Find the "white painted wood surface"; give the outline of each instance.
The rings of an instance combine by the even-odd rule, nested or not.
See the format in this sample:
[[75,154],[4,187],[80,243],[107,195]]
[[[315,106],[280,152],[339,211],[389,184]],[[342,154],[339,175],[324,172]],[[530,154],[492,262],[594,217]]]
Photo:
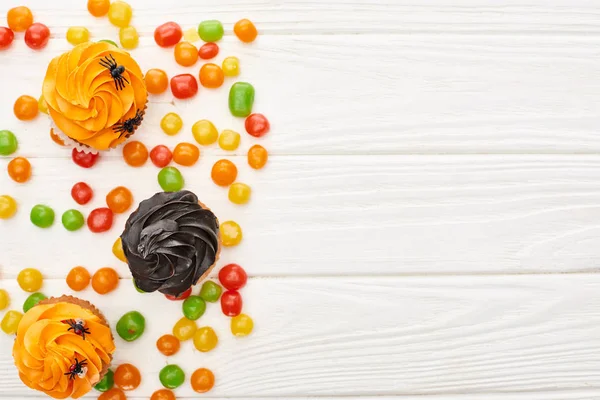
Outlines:
[[[121,183],[131,187],[138,202],[158,190],[155,167],[127,168],[117,151],[107,155],[90,171],[73,166],[68,152],[51,144],[45,118],[22,124],[11,115],[14,99],[25,92],[38,97],[47,61],[70,47],[63,38],[69,25],[88,25],[95,39],[117,39],[117,30],[105,20],[88,16],[84,1],[2,0],[0,15],[13,5],[28,4],[54,36],[46,50],[34,53],[25,46],[19,34],[12,49],[0,53],[0,78],[4,84],[0,110],[1,129],[12,129],[20,140],[19,154],[31,158],[35,174],[28,184],[18,185],[0,173],[0,192],[14,195],[22,206],[16,218],[0,223],[0,286],[10,291],[17,310],[25,297],[13,279],[23,267],[35,266],[45,273],[45,294],[69,292],[63,280],[69,268],[82,263],[92,271],[110,264],[124,277],[116,294],[100,297],[89,289],[81,295],[97,304],[113,323],[125,312],[137,308],[148,317],[148,332],[135,344],[120,343],[115,362],[131,361],[143,371],[143,385],[128,397],[142,400],[160,386],[156,372],[167,362],[178,362],[189,372],[203,365],[216,371],[218,386],[204,398],[367,398],[526,400],[599,399],[600,343],[599,327],[600,207],[600,3],[584,0],[454,0],[325,0],[177,0],[175,7],[165,0],[131,0],[142,44],[132,53],[144,68],[162,67],[172,74],[199,70],[176,66],[169,52],[153,44],[153,27],[172,18],[188,29],[204,19],[222,19],[227,32],[218,59],[234,54],[242,60],[242,76],[257,87],[256,110],[269,115],[273,132],[260,141],[273,154],[266,169],[257,173],[245,165],[245,151],[256,142],[244,134],[241,149],[231,154],[214,147],[202,148],[202,159],[194,168],[181,168],[187,183],[222,219],[240,222],[246,237],[240,247],[223,251],[222,262],[242,262],[252,277],[243,294],[247,311],[256,319],[255,335],[240,341],[228,335],[227,322],[214,305],[201,321],[219,331],[221,343],[213,353],[184,352],[168,360],[153,349],[155,340],[178,318],[177,304],[134,292],[126,268],[109,251],[127,216],[120,216],[109,234],[67,233],[58,223],[44,232],[28,223],[28,211],[35,203],[48,203],[59,213],[77,205],[68,197],[71,184],[84,179],[96,189],[94,202],[83,211],[102,205],[107,191]],[[136,136],[149,146],[193,140],[189,129],[196,120],[209,118],[221,129],[243,130],[243,123],[228,115],[226,87],[215,91],[204,90],[191,102],[174,101],[171,95],[152,97],[145,126]],[[252,203],[241,207],[228,203],[225,191],[209,182],[211,163],[222,157],[232,158],[240,168],[240,179],[254,187]],[[43,398],[21,385],[12,366],[9,336],[0,336],[0,399]],[[230,32],[234,22],[244,17],[254,20],[262,34],[255,44],[242,46]],[[172,139],[161,133],[158,124],[164,113],[176,110],[185,119],[184,131]],[[176,391],[179,399],[196,398],[187,383]],[[0,158],[2,172],[10,158]],[[35,239],[36,251],[26,244]]]

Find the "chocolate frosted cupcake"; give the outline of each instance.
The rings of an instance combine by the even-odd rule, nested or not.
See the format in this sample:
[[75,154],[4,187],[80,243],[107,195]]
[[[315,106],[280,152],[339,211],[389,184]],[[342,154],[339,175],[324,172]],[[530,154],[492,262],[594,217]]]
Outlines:
[[199,202],[196,195],[188,191],[161,192],[140,203],[139,207],[129,218],[121,236],[124,253],[137,287],[144,292],[158,291],[167,295],[178,297],[208,274],[217,261],[220,249],[219,224],[216,216]]

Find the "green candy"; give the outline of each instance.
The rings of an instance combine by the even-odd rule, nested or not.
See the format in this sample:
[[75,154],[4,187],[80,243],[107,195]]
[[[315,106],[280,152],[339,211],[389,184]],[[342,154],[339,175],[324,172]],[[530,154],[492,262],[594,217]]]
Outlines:
[[173,167],[165,167],[159,172],[158,177],[158,181],[163,191],[168,192],[175,192],[179,191],[183,188],[184,184],[184,179],[180,172],[177,168]]
[[231,86],[229,94],[229,107],[231,114],[237,117],[248,117],[252,112],[253,105],[255,94],[255,89],[250,83],[242,82],[236,82]]
[[85,222],[83,214],[79,211],[74,209],[70,209],[63,213],[62,218],[62,223],[65,228],[69,231],[75,231],[79,229],[83,226]]
[[203,283],[200,292],[200,297],[207,302],[213,303],[218,301],[222,293],[222,289],[219,285],[212,281],[207,281]]
[[15,136],[11,131],[5,130],[0,130],[0,155],[5,156],[10,155],[16,151],[18,147],[18,142]]
[[38,304],[41,301],[47,298],[44,294],[37,292],[39,293],[34,293],[29,296],[25,301],[23,305],[23,309],[24,313],[26,313],[32,308]]
[[47,228],[53,225],[55,216],[54,210],[51,208],[45,205],[38,204],[31,209],[30,215],[30,219],[33,224],[41,228]]
[[171,389],[175,389],[183,384],[185,380],[185,374],[183,370],[177,365],[172,364],[166,366],[160,371],[159,376],[160,381],[165,388]]
[[100,42],[104,42],[114,45],[115,47],[119,47],[118,46],[114,41],[106,39],[102,40],[100,40]]
[[140,289],[137,285],[134,279],[132,279],[133,284],[137,292],[145,294],[146,292]]
[[206,42],[215,42],[221,39],[224,34],[224,30],[222,25],[220,21],[214,20],[208,20],[200,22],[198,29],[198,33],[201,39]]
[[105,375],[93,388],[101,392],[105,392],[113,388],[114,384],[114,373],[110,368]]
[[121,317],[117,323],[116,328],[118,335],[123,339],[129,342],[133,341],[137,339],[143,334],[145,327],[145,319],[142,314],[136,311],[132,311],[125,314]]
[[190,320],[196,320],[200,318],[205,312],[206,308],[206,304],[204,300],[199,296],[190,296],[183,302],[182,306],[182,310],[185,317]]

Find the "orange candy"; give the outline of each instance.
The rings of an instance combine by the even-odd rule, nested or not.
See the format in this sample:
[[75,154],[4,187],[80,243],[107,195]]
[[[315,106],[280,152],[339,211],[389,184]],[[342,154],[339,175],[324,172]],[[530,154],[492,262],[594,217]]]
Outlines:
[[212,63],[208,63],[201,66],[199,77],[201,85],[207,88],[218,88],[223,84],[224,80],[224,74],[222,70],[218,65]]
[[260,169],[264,167],[268,160],[268,153],[266,149],[260,145],[253,145],[248,151],[247,157],[248,159],[248,163],[252,168],[256,169]]
[[39,111],[38,102],[33,96],[23,95],[18,98],[14,104],[13,110],[15,115],[19,120],[26,121],[34,119],[38,115]]
[[8,164],[8,173],[11,178],[16,182],[21,183],[28,181],[31,175],[31,164],[26,158],[22,157],[18,157],[11,160]]
[[205,368],[202,368],[195,370],[191,377],[190,382],[193,390],[199,393],[204,393],[210,391],[213,387],[215,382],[215,378],[213,372]]
[[165,334],[158,339],[156,343],[157,348],[162,354],[166,356],[170,356],[175,354],[179,351],[180,347],[180,340],[173,335],[169,334]]
[[113,388],[101,394],[98,398],[98,400],[127,400],[126,396],[122,390],[118,388]]
[[197,146],[190,143],[184,143],[179,143],[175,148],[173,152],[173,161],[178,164],[184,166],[193,166],[198,160],[200,156],[200,152]]
[[197,62],[198,58],[198,49],[192,44],[186,41],[182,41],[177,44],[174,49],[174,55],[175,59],[178,64],[186,67],[193,66]]
[[66,278],[67,285],[74,291],[80,291],[85,289],[89,285],[91,278],[90,274],[87,269],[81,266],[79,266],[70,270]]
[[176,398],[174,394],[171,390],[167,389],[161,389],[154,392],[151,397],[150,400],[176,400]]
[[211,172],[211,176],[213,180],[217,185],[222,186],[228,186],[234,182],[237,176],[237,168],[233,162],[223,159],[216,162],[213,167]]
[[124,391],[128,391],[136,389],[140,385],[141,381],[141,375],[138,369],[134,365],[126,363],[118,366],[114,373],[114,381],[116,385]]
[[144,144],[138,141],[133,141],[126,144],[123,148],[123,157],[126,163],[131,166],[135,167],[139,167],[145,164],[149,156],[148,150]]
[[104,16],[108,13],[110,5],[110,0],[88,0],[87,7],[90,14],[96,17],[100,17]]
[[252,42],[257,38],[258,32],[254,24],[250,20],[246,19],[239,20],[234,26],[234,32],[237,37],[243,42],[248,43]]
[[152,94],[160,94],[166,91],[169,85],[169,80],[166,72],[160,69],[149,69],[144,77],[144,78],[148,92]]
[[119,186],[109,192],[106,197],[106,202],[109,208],[115,213],[123,213],[128,210],[131,206],[133,202],[133,196],[129,189],[123,186]]
[[117,287],[119,282],[119,278],[117,273],[114,269],[107,267],[99,269],[93,276],[92,279],[92,288],[98,293],[103,295],[108,293],[112,291]]
[[10,29],[16,32],[23,32],[27,30],[33,23],[33,16],[31,11],[28,7],[20,6],[10,9],[7,14],[7,21]]

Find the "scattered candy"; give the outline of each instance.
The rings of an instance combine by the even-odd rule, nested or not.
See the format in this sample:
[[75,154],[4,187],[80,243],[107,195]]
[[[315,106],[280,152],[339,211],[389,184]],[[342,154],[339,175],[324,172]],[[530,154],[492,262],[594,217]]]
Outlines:
[[224,30],[222,25],[220,21],[214,20],[209,20],[200,22],[198,29],[198,34],[203,41],[208,42],[217,42],[222,38],[224,34]]
[[198,84],[195,77],[190,74],[181,74],[175,76],[171,78],[170,84],[172,93],[176,98],[181,99],[186,99],[195,96],[198,91]]
[[252,318],[245,314],[240,314],[240,315],[233,317],[230,324],[231,331],[233,335],[242,337],[248,335],[252,332],[254,324]]
[[22,95],[15,101],[13,109],[15,116],[20,120],[24,121],[28,121],[33,119],[39,114],[38,101],[34,97],[26,95]]
[[102,295],[109,293],[118,287],[119,279],[117,272],[113,269],[109,267],[105,267],[100,269],[94,273],[91,281],[93,290]]
[[91,231],[95,233],[99,233],[107,231],[112,227],[113,221],[113,212],[108,208],[103,207],[92,210],[87,219],[87,223],[88,227]]
[[225,266],[220,270],[218,275],[220,283],[228,290],[238,290],[242,288],[246,285],[247,281],[247,275],[245,271],[242,267],[237,264],[232,263]]
[[17,282],[21,288],[23,290],[27,292],[35,292],[39,291],[42,286],[43,282],[43,278],[41,273],[39,270],[32,268],[27,268],[22,270],[21,270],[17,277]]
[[3,318],[0,324],[0,327],[3,332],[7,334],[15,334],[17,330],[19,324],[24,314],[16,311],[12,310],[6,313]]
[[223,130],[219,136],[218,141],[219,146],[224,150],[231,151],[235,150],[238,148],[240,141],[240,134],[232,130]]
[[48,206],[39,204],[34,206],[31,210],[30,215],[30,219],[33,224],[38,227],[43,228],[47,228],[53,225],[55,217],[54,210]]
[[161,47],[171,47],[177,44],[181,39],[183,34],[181,27],[177,23],[173,22],[168,22],[156,28],[154,34],[154,38],[157,44]]
[[78,204],[83,205],[87,204],[91,200],[93,196],[93,191],[89,185],[83,182],[78,182],[72,187],[71,192],[72,197]]
[[80,151],[73,147],[72,154],[72,159],[74,163],[83,168],[90,168],[94,166],[99,158],[99,154],[87,153],[83,151]]
[[7,14],[7,21],[10,29],[16,32],[23,32],[27,30],[33,23],[33,15],[30,9],[24,6],[21,6],[10,9]]
[[180,172],[177,168],[173,167],[165,167],[159,172],[158,177],[158,181],[163,191],[168,192],[175,192],[179,191],[183,188],[184,184],[184,179]]
[[148,92],[152,94],[160,94],[166,91],[169,85],[169,82],[167,74],[164,70],[158,69],[149,69],[144,77],[144,78]]
[[112,388],[101,394],[98,398],[98,400],[127,400],[126,396],[122,390],[118,388]]
[[204,145],[208,145],[212,144],[217,141],[218,137],[218,132],[215,126],[210,121],[206,120],[200,120],[195,123],[192,127],[192,132],[195,139],[199,144]]
[[154,165],[160,168],[166,167],[170,163],[173,158],[173,154],[169,148],[163,145],[158,145],[153,148],[150,153],[150,159]]
[[181,301],[186,299],[190,296],[192,292],[192,288],[191,287],[181,294],[182,295],[176,296],[165,294],[165,296],[168,300],[175,301]]
[[24,183],[28,181],[31,176],[31,165],[27,158],[21,157],[16,157],[8,163],[7,170],[9,175],[15,182],[20,183]]
[[66,282],[70,289],[78,292],[84,290],[89,285],[91,278],[90,274],[87,269],[81,266],[78,266],[71,269],[68,274],[66,278]]
[[263,168],[266,164],[268,160],[268,152],[263,146],[259,145],[253,145],[248,151],[247,157],[249,165],[254,169],[259,169]]
[[198,160],[200,156],[200,151],[197,146],[190,143],[184,143],[179,143],[175,148],[173,152],[173,161],[178,164],[184,166],[193,166]]
[[161,128],[167,135],[172,136],[177,134],[181,129],[183,125],[183,121],[179,115],[171,112],[167,114],[162,118],[161,123]]
[[14,216],[17,210],[17,202],[11,196],[7,195],[2,195],[0,198],[0,219],[8,219]]
[[201,66],[199,77],[201,85],[207,88],[218,88],[223,84],[224,80],[224,73],[218,65],[212,63],[208,63]]
[[115,241],[112,247],[112,251],[115,256],[116,257],[121,261],[127,263],[127,259],[126,259],[122,245],[122,241],[120,237],[118,237]]
[[261,137],[268,133],[270,129],[270,124],[266,117],[262,114],[256,113],[257,114],[252,114],[246,118],[245,123],[246,132],[255,137]]
[[14,39],[14,32],[10,29],[6,27],[0,27],[0,50],[3,50],[9,48],[12,43]]
[[140,289],[137,285],[134,278],[133,280],[132,278],[133,285],[137,292],[140,293],[145,294],[146,292]]
[[138,46],[139,42],[139,36],[138,32],[136,28],[131,26],[129,26],[120,28],[119,35],[119,39],[122,47],[126,49],[134,49]]
[[[145,319],[142,314],[137,311],[132,311],[125,314],[121,317],[117,323],[116,328],[118,335],[123,339],[129,342],[133,341],[139,338],[143,333],[145,329]],[[131,389],[127,389],[118,383],[116,384],[124,390],[133,390]]]
[[231,202],[239,205],[248,203],[250,199],[252,190],[247,184],[237,182],[232,184],[229,188],[228,197]]
[[241,314],[243,303],[242,298],[238,291],[231,290],[227,290],[221,297],[221,306],[223,314],[227,316],[237,316]]
[[85,219],[83,215],[79,210],[71,209],[64,212],[61,219],[63,226],[69,231],[76,231],[80,229],[85,223]]
[[213,58],[217,56],[219,52],[219,46],[215,43],[204,43],[206,44],[202,45],[198,51],[198,57],[204,60],[208,60]]
[[220,226],[222,237],[222,243],[225,247],[229,247],[238,245],[241,241],[243,237],[242,231],[240,225],[233,221],[225,221]]
[[32,49],[37,50],[43,49],[47,44],[50,38],[50,32],[49,28],[45,25],[41,23],[34,23],[26,30],[24,38],[26,45]]
[[211,171],[211,175],[212,179],[217,185],[225,187],[228,186],[234,182],[237,176],[237,168],[234,163],[230,161],[225,159],[221,159],[214,164]]
[[10,297],[8,293],[5,289],[0,289],[0,310],[3,310],[7,308],[10,303]]
[[130,5],[122,1],[118,0],[111,3],[108,12],[108,18],[111,23],[116,26],[121,28],[129,26],[132,16],[133,11]]
[[161,389],[154,392],[151,397],[150,400],[176,400],[175,394],[170,390],[168,389]]
[[89,30],[85,27],[81,26],[74,26],[76,27],[71,27],[67,30],[66,37],[67,41],[71,44],[75,46],[87,42],[90,38],[90,34]]
[[108,13],[110,6],[110,0],[88,0],[87,7],[90,14],[96,17],[100,17],[104,16]]
[[163,386],[169,389],[174,389],[180,386],[184,383],[185,379],[185,374],[183,370],[177,365],[172,364],[166,366],[160,371],[159,376],[160,381]]
[[254,24],[250,20],[246,19],[239,20],[234,26],[234,34],[243,42],[248,43],[253,42],[256,38],[258,34],[257,30]]
[[182,309],[184,316],[190,320],[194,321],[200,318],[204,313],[206,309],[206,304],[204,300],[199,296],[189,296],[182,304]]
[[141,375],[138,369],[134,365],[127,363],[118,366],[114,373],[114,381],[117,386],[124,391],[128,391],[136,389],[140,385],[141,381]]
[[210,327],[205,326],[198,329],[194,335],[193,340],[194,345],[196,349],[202,352],[208,352],[212,350],[217,346],[218,342],[218,338],[214,330]]
[[236,57],[231,56],[226,58],[225,58],[222,63],[222,69],[225,76],[230,77],[234,77],[239,75],[240,71],[239,63],[239,59]]
[[232,115],[238,117],[246,117],[251,114],[254,101],[255,93],[254,87],[250,84],[245,82],[237,82],[232,85],[229,94],[229,108]]
[[148,150],[144,144],[138,141],[131,141],[124,146],[122,151],[123,157],[126,163],[133,167],[139,167],[145,164],[149,156]]
[[200,297],[207,302],[214,303],[218,301],[221,295],[222,289],[219,285],[212,281],[207,281],[203,283],[200,292]]
[[122,186],[120,186],[115,188],[108,193],[106,197],[106,202],[108,206],[113,213],[123,213],[128,210],[131,206],[133,202],[133,196],[130,190]]
[[198,393],[204,393],[210,391],[213,387],[215,382],[215,378],[213,372],[205,368],[200,368],[195,371],[192,375],[190,381],[192,389]]
[[37,292],[39,293],[34,293],[29,296],[25,301],[23,305],[23,312],[26,313],[32,308],[38,304],[41,301],[47,298],[44,294]]
[[[50,113],[49,112],[47,103],[44,98],[43,95],[41,95],[38,100],[38,108],[39,112],[46,114]],[[55,136],[53,129],[51,129],[51,134],[54,134]],[[60,144],[63,145],[64,145],[64,143]]]
[[104,376],[93,388],[101,392],[105,392],[113,388],[114,384],[114,373],[112,369],[108,369],[107,373]]
[[197,329],[196,323],[190,320],[185,317],[183,317],[175,324],[172,330],[173,335],[180,341],[185,341],[191,339],[194,335]]
[[0,155],[5,156],[11,155],[17,150],[18,146],[18,142],[16,137],[11,131],[5,130],[0,130]]
[[156,343],[157,348],[162,354],[166,356],[170,356],[175,354],[179,351],[180,347],[180,342],[178,338],[173,335],[165,334],[158,339]]
[[186,67],[193,66],[197,62],[198,58],[198,49],[192,44],[185,41],[177,43],[174,49],[174,56],[177,63],[182,66]]
[[200,38],[198,34],[197,28],[192,28],[188,29],[184,32],[183,36],[185,40],[192,43],[200,40]]

